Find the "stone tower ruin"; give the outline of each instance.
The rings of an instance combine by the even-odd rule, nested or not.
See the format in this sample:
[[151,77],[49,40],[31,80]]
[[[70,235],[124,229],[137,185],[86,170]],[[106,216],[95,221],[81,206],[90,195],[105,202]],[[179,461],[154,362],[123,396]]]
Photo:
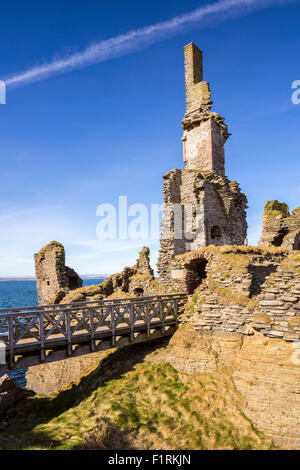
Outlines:
[[185,67],[186,113],[182,122],[183,130],[183,151],[184,169],[175,169],[167,173],[164,177],[164,205],[158,265],[158,272],[163,284],[168,284],[170,279],[170,263],[174,256],[209,245],[245,245],[247,236],[247,224],[246,219],[247,197],[240,191],[238,182],[228,180],[225,175],[225,167],[224,146],[229,136],[228,128],[220,114],[211,111],[212,103],[209,83],[203,80],[203,68],[202,53],[194,43],[190,43],[185,48]]
[[82,287],[83,281],[72,268],[65,266],[65,251],[63,245],[55,241],[52,241],[44,247],[37,253],[34,256],[36,274],[38,297],[39,305],[55,304],[58,303],[72,290]]

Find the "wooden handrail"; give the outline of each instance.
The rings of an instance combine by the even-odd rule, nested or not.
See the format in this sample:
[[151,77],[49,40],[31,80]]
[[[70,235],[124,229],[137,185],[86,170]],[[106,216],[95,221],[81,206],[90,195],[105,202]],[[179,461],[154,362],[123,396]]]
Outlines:
[[40,355],[40,362],[44,362],[47,349],[55,350],[66,347],[68,356],[72,355],[72,346],[84,342],[89,342],[91,351],[95,349],[95,341],[104,338],[111,338],[112,347],[116,345],[117,336],[127,335],[133,341],[136,332],[144,331],[149,339],[151,329],[159,329],[163,337],[165,328],[171,326],[178,327],[179,304],[187,298],[186,294],[167,295],[120,299],[108,300],[101,301],[38,307],[26,307],[18,309],[2,309],[0,315],[0,338],[6,345],[6,356],[10,368],[14,367],[15,356],[21,356],[32,351]]
[[47,311],[60,310],[66,308],[77,308],[89,306],[99,306],[107,304],[119,304],[130,303],[131,301],[140,302],[156,299],[158,300],[160,299],[177,298],[182,299],[186,298],[187,294],[166,294],[162,295],[143,297],[128,298],[112,299],[106,299],[93,301],[81,302],[77,302],[66,304],[54,304],[34,306],[19,307],[0,309],[0,316],[4,314],[34,313],[38,313],[41,311]]

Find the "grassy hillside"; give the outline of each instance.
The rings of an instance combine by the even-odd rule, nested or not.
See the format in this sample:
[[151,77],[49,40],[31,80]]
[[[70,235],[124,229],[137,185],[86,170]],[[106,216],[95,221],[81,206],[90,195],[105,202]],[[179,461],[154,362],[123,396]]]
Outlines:
[[245,403],[232,382],[229,369],[210,374],[198,374],[190,375],[179,373],[166,362],[151,363],[151,353],[156,345],[136,346],[120,351],[112,350],[107,356],[94,370],[67,389],[49,397],[38,396],[29,394],[28,398],[16,408],[0,426],[0,449],[131,449],[268,449],[272,447],[271,442],[255,429],[243,413]]

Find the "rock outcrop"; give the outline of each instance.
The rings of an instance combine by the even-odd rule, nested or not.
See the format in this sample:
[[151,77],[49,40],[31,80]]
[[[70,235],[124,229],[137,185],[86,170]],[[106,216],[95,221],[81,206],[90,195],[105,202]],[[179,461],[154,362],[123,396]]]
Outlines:
[[[58,351],[54,353],[56,357],[56,362],[38,365],[29,368],[26,374],[27,388],[35,393],[47,396],[58,391],[63,389],[83,376],[88,375],[101,361],[108,353],[107,351],[93,352],[88,351],[88,354],[81,356],[74,355],[67,359],[60,359],[65,356]],[[87,345],[87,351],[89,348]]]
[[245,413],[257,428],[273,439],[275,443],[279,446],[291,449],[300,449],[300,367],[293,360],[294,349],[291,344],[281,339],[269,339],[259,333],[249,336],[221,331],[197,331],[189,325],[183,325],[172,338],[168,347],[152,357],[154,362],[167,361],[178,371],[191,374],[210,372],[225,367],[231,368],[234,382],[237,388],[247,402]]
[[69,292],[82,286],[82,280],[74,270],[65,265],[65,251],[63,245],[55,241],[52,241],[44,247],[36,254],[34,256],[37,283],[38,299],[40,305],[55,304],[59,303]]
[[24,391],[14,383],[12,379],[8,375],[4,375],[4,376],[0,378],[0,420],[6,414],[7,410],[14,406],[17,403],[25,398]]

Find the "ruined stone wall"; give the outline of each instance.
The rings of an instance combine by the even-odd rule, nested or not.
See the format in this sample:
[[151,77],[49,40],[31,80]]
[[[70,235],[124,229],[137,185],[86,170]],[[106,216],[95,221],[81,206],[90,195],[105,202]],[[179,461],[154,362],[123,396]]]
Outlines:
[[[189,252],[175,257],[170,266],[170,283],[173,288],[180,291],[191,293],[198,287],[203,287],[204,292],[208,288],[232,289],[233,293],[241,294],[249,298],[259,294],[266,279],[271,273],[276,271],[284,259],[290,255],[290,251],[279,248],[272,248],[268,249],[256,247],[242,246],[223,246],[221,247],[210,246]],[[203,261],[205,264],[205,276],[200,279],[198,284],[194,285],[193,278]],[[201,281],[206,280],[202,286]]]
[[267,201],[264,209],[263,218],[263,224],[262,233],[259,242],[259,246],[280,246],[294,250],[300,250],[300,207],[293,210],[290,215],[287,204],[278,202],[277,200]]
[[82,286],[82,281],[74,270],[65,266],[65,251],[63,245],[57,242],[53,241],[40,250],[37,254],[34,255],[36,275],[37,282],[38,300],[40,305],[59,303],[61,300],[70,290],[78,288]]
[[209,247],[204,251],[192,252],[187,255],[179,256],[173,264],[175,277],[173,285],[185,287],[188,291],[192,281],[193,262],[197,260],[206,259],[206,276],[195,291],[186,307],[185,314],[182,321],[187,321],[200,331],[218,331],[233,332],[247,335],[255,330],[271,338],[281,338],[287,341],[300,341],[300,254],[282,250],[259,252],[259,248],[254,248],[252,253],[236,253],[228,251],[224,253],[209,253]]
[[[170,285],[170,269],[171,261],[176,255],[210,245],[220,246],[227,245],[245,245],[247,233],[246,213],[247,201],[246,196],[240,191],[238,183],[230,181],[211,172],[204,173],[194,170],[173,170],[165,175],[164,193],[165,209],[162,220],[162,231],[159,256],[157,265],[161,282],[165,285]],[[180,225],[177,220],[181,221]]]
[[230,245],[244,245],[246,241],[247,233],[246,211],[247,205],[247,197],[240,191],[238,183],[220,177],[212,173],[205,173],[205,179],[206,183],[205,187],[204,210],[204,222],[206,229],[206,245],[213,245],[217,246]]
[[259,311],[263,314],[259,317],[259,321],[255,322],[254,327],[267,336],[282,338],[287,341],[300,341],[300,253],[286,259],[276,273],[272,274],[267,282],[264,286],[263,293],[258,295],[259,301]]
[[136,264],[131,267],[125,267],[122,272],[114,274],[106,278],[101,284],[82,287],[72,291],[67,296],[62,299],[61,303],[69,303],[101,300],[107,298],[121,298],[141,296],[159,295],[159,293],[167,293],[166,289],[162,288],[154,277],[153,271],[150,265],[149,254],[149,248],[145,247],[140,251]]

